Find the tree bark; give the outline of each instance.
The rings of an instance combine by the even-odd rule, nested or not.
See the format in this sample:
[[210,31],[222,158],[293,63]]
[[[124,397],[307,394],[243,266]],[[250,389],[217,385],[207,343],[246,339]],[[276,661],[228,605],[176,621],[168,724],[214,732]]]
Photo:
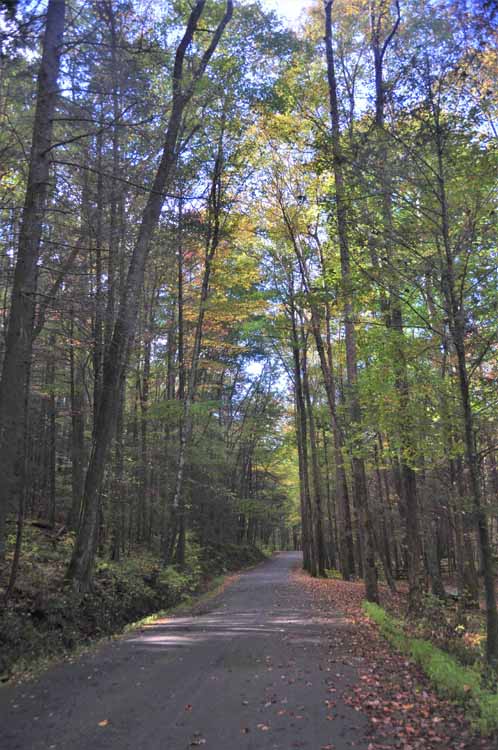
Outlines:
[[42,57],[38,74],[36,102],[28,177],[21,224],[2,374],[0,382],[0,475],[3,479],[0,483],[0,562],[5,555],[5,526],[7,514],[15,509],[23,492],[24,440],[27,417],[27,396],[30,374],[36,301],[38,263],[48,191],[53,124],[58,91],[57,85],[64,28],[65,0],[48,0]]
[[304,568],[314,576],[317,576],[317,558],[315,546],[314,530],[312,522],[312,511],[309,472],[307,428],[305,402],[303,393],[300,350],[295,310],[291,290],[290,311],[292,334],[291,343],[293,356],[294,374],[294,389],[295,393],[299,467],[301,511],[303,543],[303,560]]
[[49,338],[50,349],[49,356],[49,361],[47,365],[47,372],[46,383],[48,391],[48,419],[47,430],[48,434],[47,447],[48,459],[47,463],[48,481],[48,496],[47,519],[50,527],[54,528],[55,524],[56,508],[56,410],[55,387],[55,335],[52,331]]
[[313,412],[308,373],[306,345],[304,333],[301,327],[302,354],[301,359],[302,383],[304,398],[304,404],[308,415],[309,443],[311,458],[311,470],[313,482],[313,496],[312,521],[314,532],[313,534],[316,552],[316,576],[325,577],[325,548],[323,530],[323,506],[321,480],[318,458],[318,449],[315,420]]
[[74,531],[78,528],[84,484],[85,444],[84,432],[85,428],[83,366],[81,360],[79,349],[76,345],[74,326],[74,312],[72,312],[70,333],[71,337],[70,356],[71,419],[71,456],[72,478],[72,496],[70,512],[67,521],[68,528]]

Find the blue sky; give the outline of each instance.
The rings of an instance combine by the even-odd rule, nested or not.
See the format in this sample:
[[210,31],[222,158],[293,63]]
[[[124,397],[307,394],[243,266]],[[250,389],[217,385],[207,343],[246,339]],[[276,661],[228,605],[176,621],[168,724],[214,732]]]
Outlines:
[[310,0],[263,0],[263,4],[272,9],[277,11],[278,14],[287,19],[292,26],[297,20],[302,10],[310,4]]

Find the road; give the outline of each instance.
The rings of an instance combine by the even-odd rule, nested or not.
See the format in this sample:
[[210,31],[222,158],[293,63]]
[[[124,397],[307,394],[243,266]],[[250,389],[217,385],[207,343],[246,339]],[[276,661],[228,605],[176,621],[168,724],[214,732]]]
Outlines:
[[357,680],[355,668],[342,662],[346,655],[333,651],[325,636],[332,628],[351,628],[335,611],[325,618],[315,610],[309,594],[292,578],[291,570],[301,562],[298,553],[283,553],[245,573],[220,596],[214,599],[206,615],[161,620],[128,636],[98,647],[74,662],[54,666],[36,681],[0,689],[0,749],[10,750],[184,750],[201,745],[206,750],[351,750],[366,750],[366,719],[341,701],[341,692]]

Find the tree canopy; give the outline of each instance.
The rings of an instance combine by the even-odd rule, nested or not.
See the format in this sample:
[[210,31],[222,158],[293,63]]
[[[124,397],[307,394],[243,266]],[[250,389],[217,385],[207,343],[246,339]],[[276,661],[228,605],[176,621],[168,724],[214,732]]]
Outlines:
[[70,534],[67,584],[82,592],[91,591],[97,558],[124,560],[145,549],[181,571],[190,544],[241,544],[303,549],[304,567],[317,577],[334,570],[345,579],[364,578],[368,600],[380,600],[379,580],[395,590],[398,579],[408,578],[409,609],[416,613],[427,590],[443,599],[452,580],[467,607],[486,601],[488,663],[498,664],[498,629],[494,569],[498,545],[497,297],[497,17],[492,3],[457,0],[328,0],[309,3],[297,28],[290,29],[262,3],[203,0],[146,4],[128,1],[7,3],[1,22],[0,341],[0,550],[7,597],[12,595],[22,554],[23,527],[34,520]]

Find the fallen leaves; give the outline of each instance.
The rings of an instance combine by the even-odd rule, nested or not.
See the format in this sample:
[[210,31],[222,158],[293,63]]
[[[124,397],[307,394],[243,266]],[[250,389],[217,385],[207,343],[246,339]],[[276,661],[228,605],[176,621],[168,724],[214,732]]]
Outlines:
[[[479,737],[474,734],[461,708],[437,696],[432,689],[428,680],[417,666],[392,649],[379,633],[378,629],[363,614],[361,604],[364,594],[363,584],[329,579],[313,579],[300,571],[296,571],[293,578],[311,593],[315,608],[326,616],[331,612],[341,612],[341,627],[331,628],[329,648],[331,672],[340,675],[336,668],[342,663],[358,668],[358,680],[341,698],[350,706],[368,717],[370,728],[368,750],[384,750],[389,747],[404,750],[497,750],[493,740]],[[329,718],[333,702],[325,700],[324,705]],[[326,692],[336,692],[330,685]],[[398,600],[393,606],[402,607]],[[332,748],[326,744],[321,750]],[[387,599],[389,594],[386,590],[383,594]],[[340,660],[333,656],[340,653]]]

